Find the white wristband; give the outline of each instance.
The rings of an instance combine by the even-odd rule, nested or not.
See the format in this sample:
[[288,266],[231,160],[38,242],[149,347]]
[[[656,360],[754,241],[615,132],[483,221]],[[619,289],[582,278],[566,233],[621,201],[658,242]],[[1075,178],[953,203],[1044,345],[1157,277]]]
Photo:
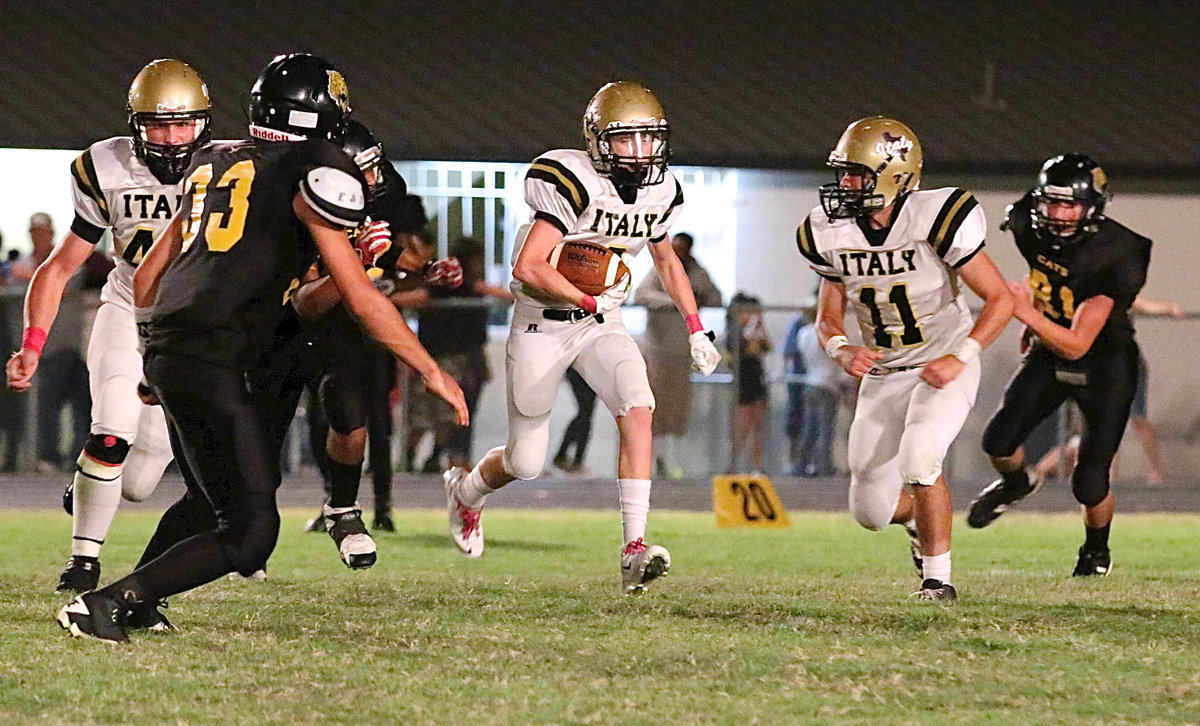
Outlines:
[[951,355],[959,359],[961,362],[966,363],[977,357],[982,349],[981,344],[973,338],[967,337]]
[[830,358],[834,358],[838,350],[843,347],[849,345],[847,337],[843,335],[836,335],[829,338],[824,345],[824,349],[826,353]]

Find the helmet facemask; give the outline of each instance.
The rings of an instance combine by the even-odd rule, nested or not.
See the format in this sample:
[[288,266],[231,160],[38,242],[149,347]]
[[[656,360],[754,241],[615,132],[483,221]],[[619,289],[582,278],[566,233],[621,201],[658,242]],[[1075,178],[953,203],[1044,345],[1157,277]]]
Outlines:
[[654,185],[663,182],[669,161],[669,128],[666,121],[651,125],[636,125],[614,124],[596,133],[596,157],[599,161],[594,164],[598,171],[609,176],[616,185],[643,187]]
[[[830,161],[828,165],[835,170],[835,182],[819,186],[818,192],[822,208],[830,219],[846,219],[867,216],[886,207],[886,201],[883,195],[875,193],[877,174],[863,165],[846,162]],[[844,186],[844,179],[851,175],[858,175],[863,180],[859,186]]]
[[382,166],[384,162],[382,144],[376,144],[353,155],[353,160],[368,182],[367,189],[367,200],[372,201],[384,195],[387,191],[387,185],[384,178]]
[[[211,135],[209,127],[210,115],[207,110],[172,113],[130,113],[129,123],[135,153],[161,182],[172,184],[181,180],[190,163],[192,154],[209,141]],[[159,125],[190,125],[193,131],[190,141],[173,143],[152,141],[150,127]]]

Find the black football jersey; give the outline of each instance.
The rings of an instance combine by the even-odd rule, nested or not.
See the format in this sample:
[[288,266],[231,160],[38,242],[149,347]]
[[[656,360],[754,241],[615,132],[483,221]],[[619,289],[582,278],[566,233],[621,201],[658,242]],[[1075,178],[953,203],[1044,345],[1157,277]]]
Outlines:
[[1103,295],[1114,299],[1114,308],[1086,356],[1100,355],[1121,349],[1133,342],[1134,330],[1129,315],[1129,308],[1145,282],[1150,258],[1151,241],[1133,232],[1112,219],[1102,217],[1098,231],[1078,239],[1060,239],[1037,233],[1032,224],[1033,198],[1028,193],[1008,209],[1007,229],[1012,232],[1020,252],[1030,266],[1029,283],[1035,298],[1041,302],[1045,316],[1060,325],[1070,328],[1077,307],[1091,297]]
[[147,352],[166,352],[194,357],[218,365],[247,369],[255,366],[272,343],[288,298],[315,259],[318,251],[304,223],[295,216],[291,202],[298,192],[321,216],[344,227],[354,227],[364,219],[364,181],[361,172],[339,146],[326,141],[280,142],[253,140],[213,143],[196,152],[186,178],[181,209],[192,211],[184,221],[183,251],[161,278]]

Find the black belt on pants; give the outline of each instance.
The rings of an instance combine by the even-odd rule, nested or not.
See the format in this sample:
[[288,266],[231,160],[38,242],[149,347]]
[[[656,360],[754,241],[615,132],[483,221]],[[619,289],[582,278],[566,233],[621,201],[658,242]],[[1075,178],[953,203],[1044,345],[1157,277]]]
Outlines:
[[604,324],[604,317],[602,314],[594,315],[581,308],[559,309],[546,308],[542,310],[542,314],[545,319],[557,321],[567,321],[573,323],[579,322],[589,317],[594,317],[598,324]]

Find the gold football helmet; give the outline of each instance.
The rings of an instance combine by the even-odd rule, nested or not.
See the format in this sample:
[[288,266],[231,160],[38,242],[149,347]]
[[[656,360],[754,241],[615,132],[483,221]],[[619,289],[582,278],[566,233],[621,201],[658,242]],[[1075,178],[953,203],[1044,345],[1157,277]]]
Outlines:
[[[206,85],[197,72],[184,62],[173,59],[160,59],[148,63],[137,75],[130,86],[127,109],[135,154],[142,159],[159,180],[165,183],[177,183],[188,166],[192,153],[209,140],[210,100]],[[153,141],[148,138],[146,126],[166,124],[185,124],[189,121],[193,132],[186,141]]]
[[651,91],[638,83],[618,81],[603,86],[592,98],[583,117],[583,130],[588,153],[595,169],[600,173],[610,177],[617,186],[647,186],[659,183],[663,180],[669,160],[669,125],[660,103]]
[[[827,164],[837,170],[837,180],[831,184],[822,185],[819,190],[822,207],[831,219],[859,217],[886,208],[903,195],[918,188],[923,161],[921,144],[911,129],[897,120],[876,116],[858,120],[847,127],[829,156]],[[843,185],[843,178],[849,174],[862,174],[862,181],[859,189]]]

